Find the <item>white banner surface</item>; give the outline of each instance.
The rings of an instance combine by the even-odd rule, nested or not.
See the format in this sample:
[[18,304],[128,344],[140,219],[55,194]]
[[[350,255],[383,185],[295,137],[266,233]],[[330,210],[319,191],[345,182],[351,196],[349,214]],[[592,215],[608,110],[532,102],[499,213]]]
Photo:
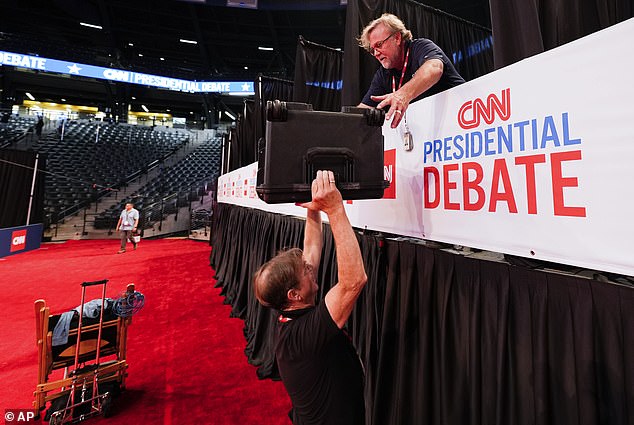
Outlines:
[[[634,275],[634,119],[634,86],[610,71],[617,63],[620,70],[634,69],[634,18],[584,38],[525,60],[411,105],[407,112],[407,123],[415,141],[413,151],[403,149],[403,123],[394,131],[385,124],[385,176],[392,183],[382,200],[354,201],[346,207],[352,223],[356,227],[393,233],[629,275]],[[276,212],[304,216],[304,210],[293,205],[269,205],[259,200],[255,192],[256,163],[220,177],[218,202],[230,203]]]

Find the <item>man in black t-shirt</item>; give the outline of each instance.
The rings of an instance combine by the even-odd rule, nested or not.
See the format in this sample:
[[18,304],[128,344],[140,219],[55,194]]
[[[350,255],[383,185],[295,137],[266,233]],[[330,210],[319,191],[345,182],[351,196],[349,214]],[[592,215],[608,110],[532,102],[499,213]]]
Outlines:
[[[307,209],[303,251],[297,248],[284,251],[266,263],[255,273],[253,282],[255,296],[262,305],[276,309],[279,313],[275,338],[275,352],[281,378],[294,406],[290,415],[295,425],[363,425],[365,421],[365,405],[363,397],[364,375],[362,364],[350,340],[343,328],[367,280],[358,242],[345,211],[341,195],[336,187],[333,171],[319,171],[312,183],[312,201],[301,205]],[[318,290],[316,275],[322,252],[322,234],[321,211],[327,214],[334,239],[337,253],[338,281],[326,294],[323,302],[316,306],[316,297]]]
[[359,44],[376,58],[382,66],[377,70],[368,91],[358,107],[366,107],[389,108],[386,113],[386,121],[392,119],[391,127],[396,128],[405,114],[410,103],[425,97],[433,95],[460,84],[464,83],[464,79],[460,76],[447,56],[437,45],[430,40],[422,38],[413,40],[411,32],[407,30],[402,21],[394,15],[386,13],[365,27],[359,39]]

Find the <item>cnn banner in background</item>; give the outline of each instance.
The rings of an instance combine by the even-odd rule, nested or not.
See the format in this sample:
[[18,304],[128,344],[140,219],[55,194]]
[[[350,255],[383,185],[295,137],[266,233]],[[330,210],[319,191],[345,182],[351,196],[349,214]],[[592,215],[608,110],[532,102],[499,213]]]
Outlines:
[[[606,64],[618,62],[620,69],[634,69],[634,56],[628,40],[634,40],[634,18],[607,29],[499,70],[437,95],[412,104],[406,112],[407,123],[414,140],[412,151],[405,151],[403,144],[404,124],[392,130],[387,122],[383,129],[385,144],[385,178],[392,183],[382,199],[354,201],[345,205],[353,226],[395,234],[438,241],[627,275],[634,275],[634,92],[634,86],[606,74]],[[303,216],[303,209],[288,204],[268,205],[258,199],[254,190],[257,163],[219,178],[218,200],[273,212]]]
[[625,22],[561,47],[525,60],[433,97],[411,105],[407,113],[407,121],[414,140],[414,149],[408,152],[403,149],[402,128],[384,127],[386,149],[396,148],[397,197],[392,201],[381,200],[382,209],[372,201],[355,202],[359,210],[355,221],[379,230],[629,275],[634,275],[634,106],[634,85],[607,76],[602,65],[617,60],[624,70],[634,67],[634,60],[626,40],[634,40],[634,19]]
[[40,247],[42,237],[43,225],[41,224],[36,224],[32,225],[0,229],[0,258],[36,249]]

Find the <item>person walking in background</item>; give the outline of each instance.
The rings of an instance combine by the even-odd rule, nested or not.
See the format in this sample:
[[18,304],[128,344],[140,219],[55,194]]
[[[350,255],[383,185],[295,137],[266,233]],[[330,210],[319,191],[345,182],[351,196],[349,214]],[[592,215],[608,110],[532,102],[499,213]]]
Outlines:
[[135,251],[137,247],[137,243],[133,240],[133,233],[137,231],[137,229],[139,218],[139,212],[134,208],[132,203],[126,203],[125,208],[121,213],[116,227],[116,231],[120,231],[121,237],[121,243],[120,250],[116,253],[120,254],[125,252],[128,239],[133,245]]
[[44,124],[43,117],[39,115],[38,120],[35,126],[35,129],[38,140],[40,140],[41,139],[42,131]]
[[442,49],[429,39],[413,39],[412,34],[398,17],[392,14],[385,13],[367,25],[359,38],[359,44],[378,60],[382,66],[376,72],[368,91],[358,107],[376,107],[380,109],[387,107],[386,120],[392,119],[391,127],[396,128],[405,115],[408,107],[411,102],[436,94],[465,82]]
[[[345,211],[341,194],[337,189],[333,171],[318,171],[311,187],[312,201],[301,205],[307,209],[303,250],[296,248],[283,251],[258,269],[253,278],[254,292],[260,304],[279,311],[275,339],[275,354],[281,378],[294,406],[289,414],[294,425],[361,425],[365,424],[364,381],[363,365],[349,337],[343,329],[367,280],[358,241]],[[316,305],[318,291],[317,276],[323,245],[321,211],[327,214],[335,243],[337,257],[338,281],[326,294],[323,301]]]

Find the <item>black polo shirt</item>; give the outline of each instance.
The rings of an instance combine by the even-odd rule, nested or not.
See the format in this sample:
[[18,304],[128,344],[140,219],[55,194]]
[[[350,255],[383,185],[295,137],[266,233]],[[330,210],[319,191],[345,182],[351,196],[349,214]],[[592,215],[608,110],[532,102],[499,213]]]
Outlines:
[[277,323],[275,347],[275,353],[281,377],[293,404],[292,418],[295,425],[361,425],[365,424],[364,383],[364,374],[360,360],[347,334],[336,326],[327,309],[324,301],[317,306],[283,313]]
[[[407,68],[403,80],[403,84],[411,80],[415,72],[425,62],[430,59],[440,59],[443,63],[443,74],[438,82],[433,86],[411,101],[412,103],[423,98],[434,95],[454,86],[464,83],[465,81],[456,70],[451,61],[441,49],[434,43],[430,40],[422,38],[413,40],[406,44],[406,48],[411,48]],[[394,77],[397,90],[401,76],[402,70],[390,69],[386,69],[381,66],[376,72],[372,81],[369,89],[362,101],[365,105],[376,107],[379,103],[371,100],[370,96],[375,95],[375,96],[387,94],[392,92],[392,77]]]

